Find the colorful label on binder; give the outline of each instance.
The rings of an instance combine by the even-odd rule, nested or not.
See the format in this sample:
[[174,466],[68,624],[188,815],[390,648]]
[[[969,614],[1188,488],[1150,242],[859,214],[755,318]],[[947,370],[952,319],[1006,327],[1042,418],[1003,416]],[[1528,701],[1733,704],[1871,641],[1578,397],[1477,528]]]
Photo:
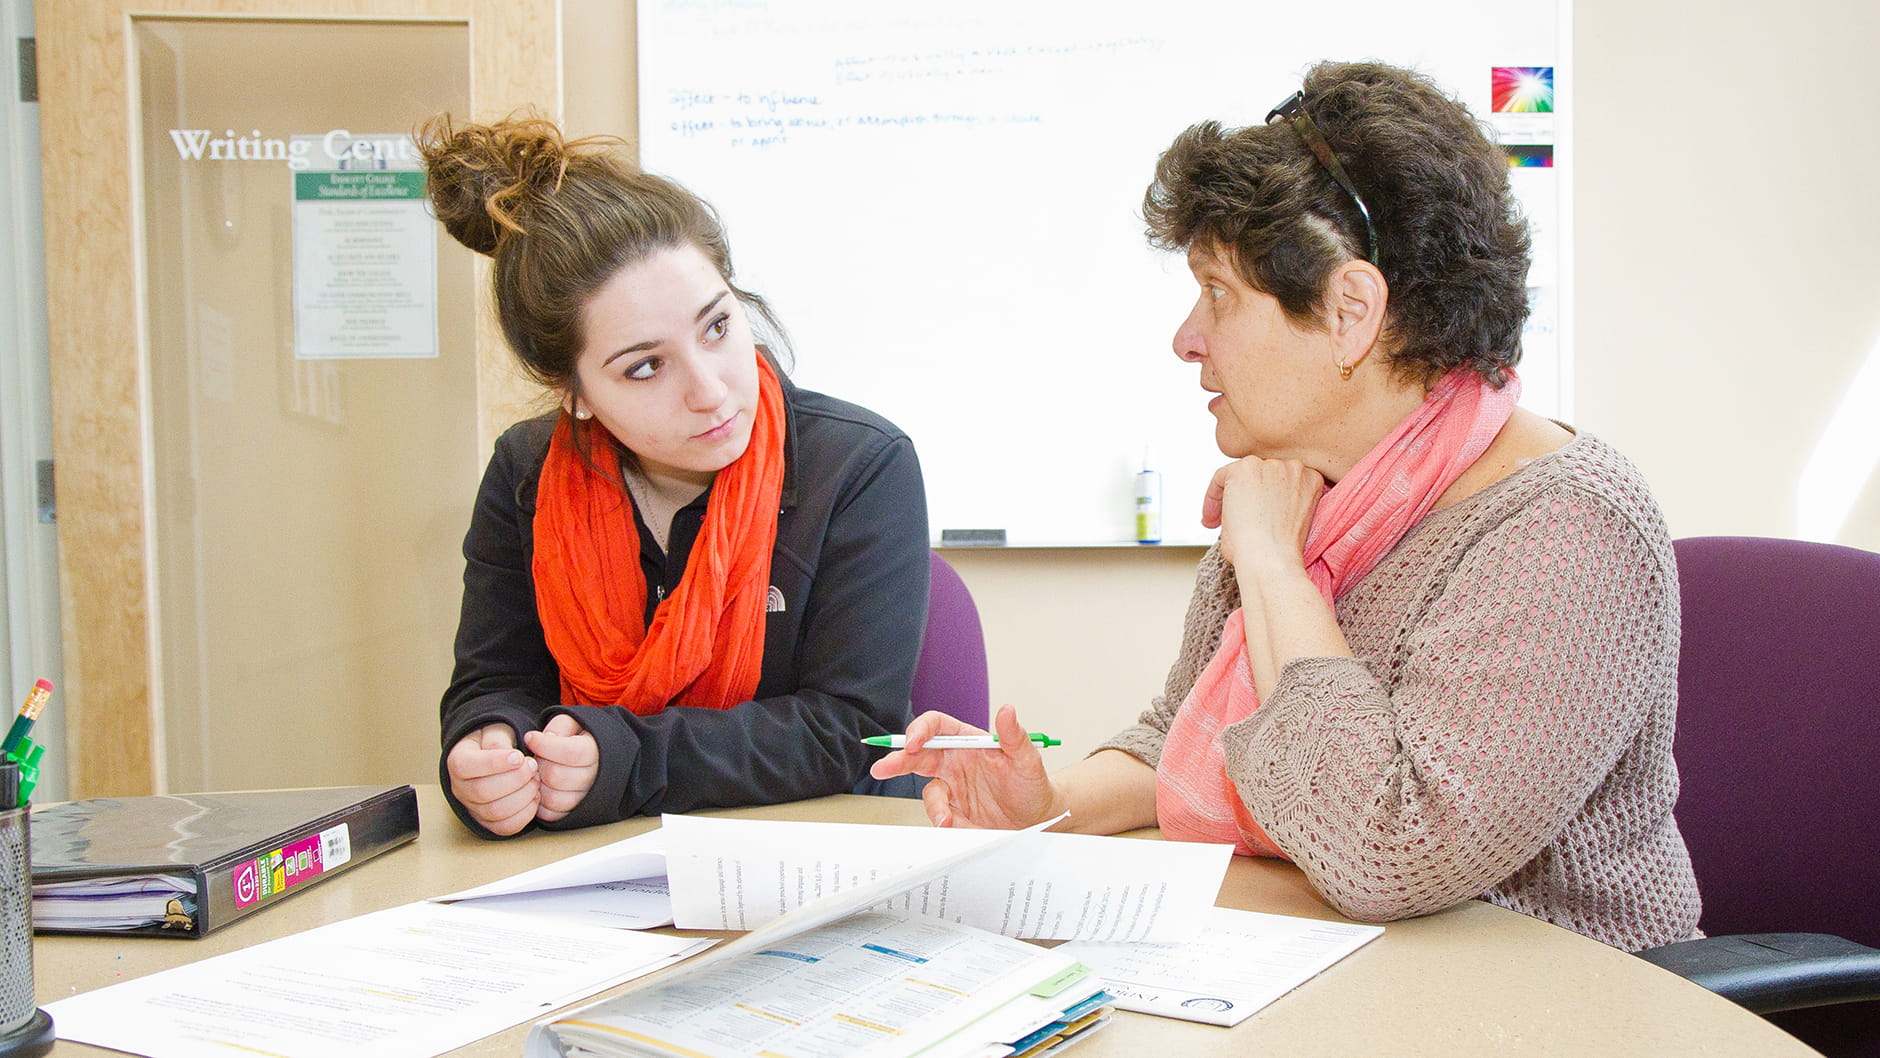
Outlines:
[[338,868],[351,858],[349,835],[346,825],[342,824],[322,833],[310,836],[238,865],[233,872],[232,880],[237,909],[245,908],[283,893],[296,885],[310,881],[326,871]]

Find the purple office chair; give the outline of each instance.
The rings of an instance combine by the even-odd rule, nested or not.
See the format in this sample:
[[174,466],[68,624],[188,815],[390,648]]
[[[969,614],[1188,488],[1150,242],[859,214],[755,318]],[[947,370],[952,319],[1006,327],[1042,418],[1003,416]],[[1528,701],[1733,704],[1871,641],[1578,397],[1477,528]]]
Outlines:
[[926,629],[915,673],[911,701],[914,716],[932,710],[940,710],[980,729],[989,728],[989,686],[986,650],[978,612],[969,591],[955,570],[936,552],[930,551],[931,581]]
[[1692,858],[1704,903],[1700,925],[1709,939],[1671,944],[1640,955],[1750,1008],[1830,1056],[1880,1056],[1880,555],[1842,546],[1766,538],[1702,537],[1674,541],[1683,601],[1676,756],[1682,784],[1676,814]]

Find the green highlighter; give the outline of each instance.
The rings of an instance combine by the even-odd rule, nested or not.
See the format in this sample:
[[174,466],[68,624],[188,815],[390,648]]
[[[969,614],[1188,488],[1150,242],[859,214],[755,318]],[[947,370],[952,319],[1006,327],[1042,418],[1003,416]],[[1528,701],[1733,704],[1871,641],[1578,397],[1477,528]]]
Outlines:
[[[929,738],[924,745],[923,749],[999,749],[999,740],[995,734],[971,734],[967,735],[937,735]],[[862,740],[867,745],[892,749],[905,749],[906,738],[904,734],[892,735],[867,737]],[[1041,747],[1061,746],[1061,741],[1040,733],[1029,733],[1027,739]]]

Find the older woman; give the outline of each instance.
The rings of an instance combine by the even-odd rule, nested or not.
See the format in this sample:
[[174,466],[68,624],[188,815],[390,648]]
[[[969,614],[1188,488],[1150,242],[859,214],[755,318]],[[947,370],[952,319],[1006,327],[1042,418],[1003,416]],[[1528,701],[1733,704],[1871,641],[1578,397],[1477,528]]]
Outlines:
[[1221,536],[1201,564],[1180,655],[1152,708],[1088,759],[1049,776],[1009,706],[994,719],[1003,749],[994,754],[922,749],[926,738],[960,726],[930,713],[911,726],[908,748],[876,764],[875,775],[927,774],[926,809],[936,825],[1014,827],[1070,812],[1069,828],[1099,834],[1158,824],[1166,837],[1233,843],[1238,852],[1290,857],[1331,904],[1354,919],[1419,916],[1477,896],[1630,950],[1692,937],[1700,904],[1672,809],[1678,786],[1672,755],[1679,617],[1675,564],[1661,515],[1637,471],[1608,445],[1515,406],[1529,241],[1508,189],[1505,161],[1465,109],[1420,75],[1382,65],[1325,63],[1259,127],[1228,131],[1210,122],[1185,131],[1162,157],[1144,203],[1152,239],[1185,253],[1200,294],[1174,337],[1175,354],[1198,367],[1226,464],[1211,480],[1201,515]]

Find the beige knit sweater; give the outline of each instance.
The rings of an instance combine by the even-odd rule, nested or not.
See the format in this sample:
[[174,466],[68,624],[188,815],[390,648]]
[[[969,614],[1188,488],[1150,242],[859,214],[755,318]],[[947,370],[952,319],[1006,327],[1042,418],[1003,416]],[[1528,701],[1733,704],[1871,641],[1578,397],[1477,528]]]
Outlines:
[[[1680,606],[1674,558],[1660,512],[1635,467],[1607,445],[1585,434],[1453,506],[1433,512],[1338,602],[1335,615],[1356,658],[1299,658],[1285,665],[1273,692],[1253,715],[1222,734],[1229,774],[1257,821],[1334,907],[1354,919],[1381,921],[1430,913],[1476,896],[1630,951],[1695,936],[1699,894],[1672,811],[1679,784],[1672,757]],[[1170,721],[1218,646],[1224,620],[1239,604],[1237,585],[1217,546],[1202,559],[1179,658],[1142,721],[1106,743],[1156,765]]]

